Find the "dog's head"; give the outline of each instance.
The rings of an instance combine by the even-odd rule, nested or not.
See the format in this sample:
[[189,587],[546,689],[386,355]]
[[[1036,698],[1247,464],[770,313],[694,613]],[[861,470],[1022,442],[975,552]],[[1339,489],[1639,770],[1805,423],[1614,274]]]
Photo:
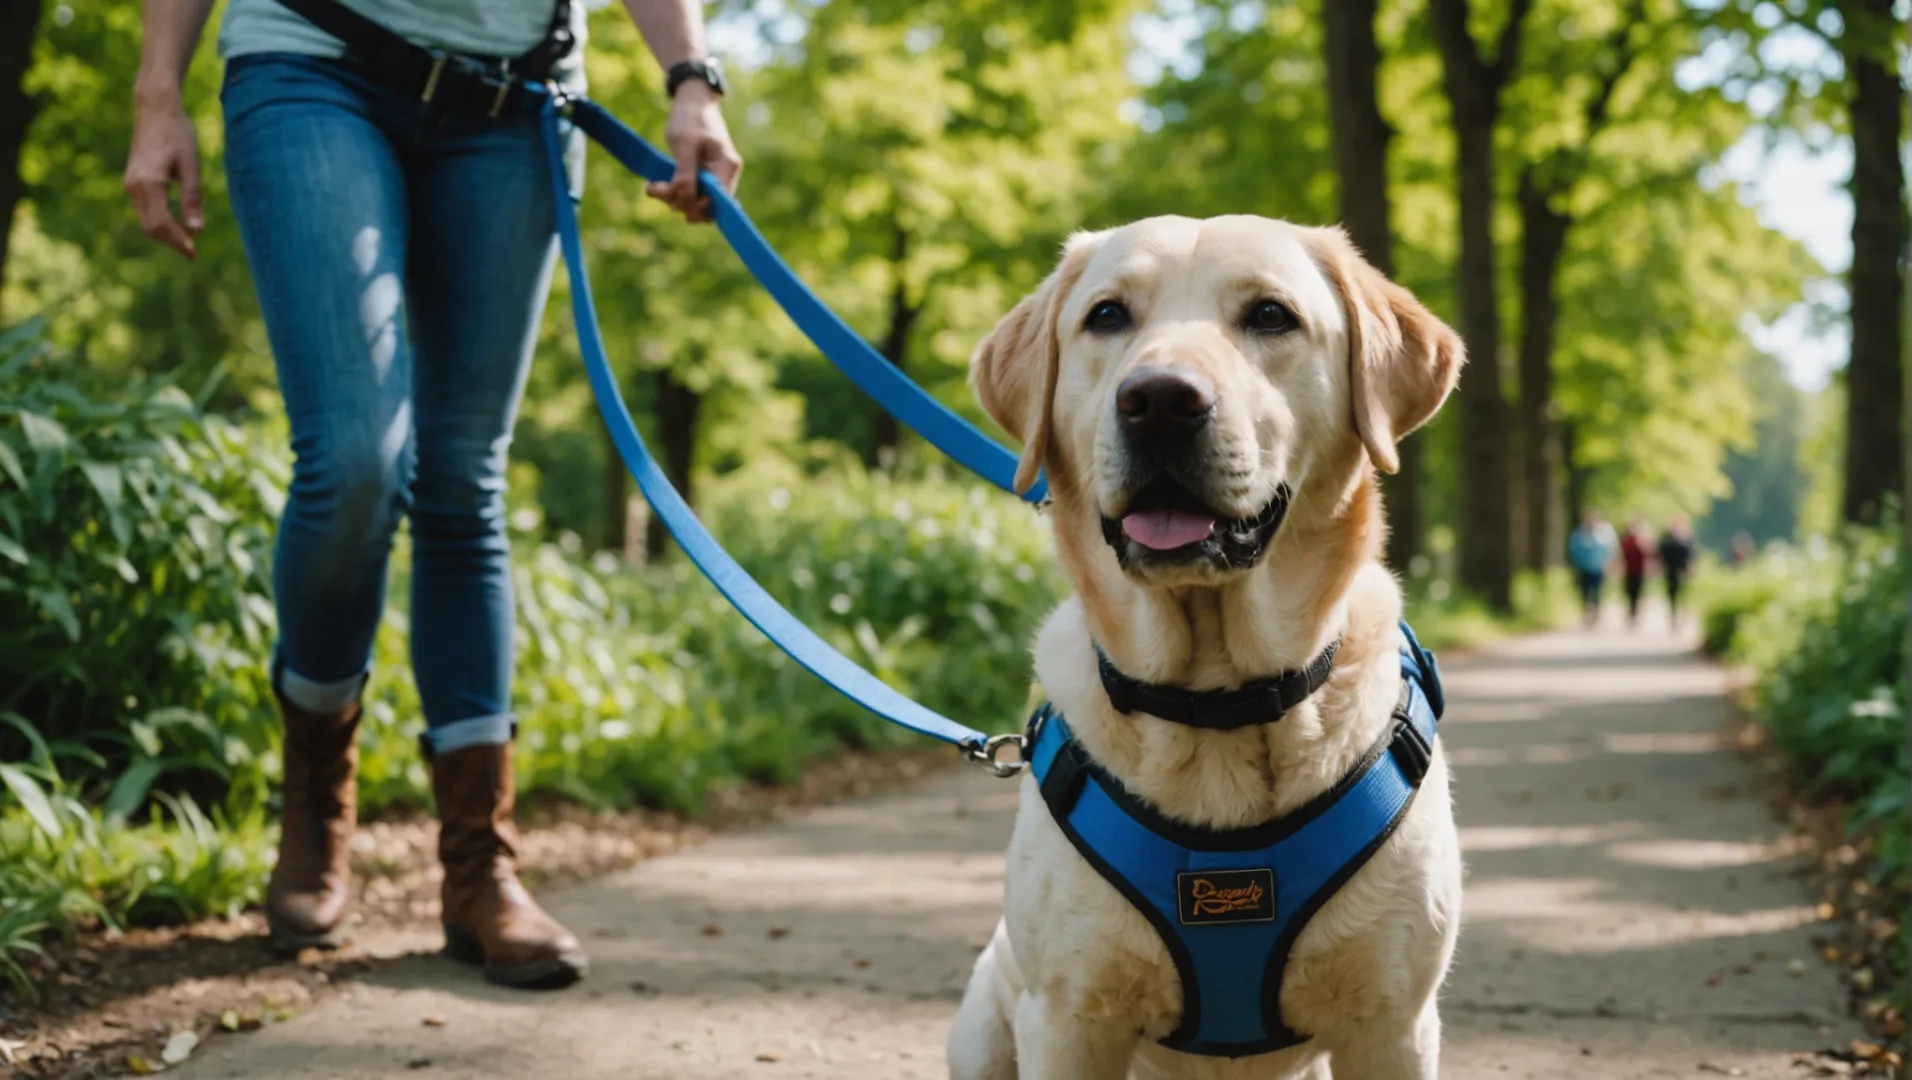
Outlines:
[[1397,469],[1396,441],[1432,417],[1456,382],[1464,353],[1458,337],[1411,296],[1366,263],[1340,230],[1306,228],[1258,217],[1234,216],[1203,220],[1167,216],[1070,239],[1056,272],[1000,322],[974,355],[971,380],[984,409],[1023,445],[1016,482],[1024,490],[1046,466],[1063,530],[1072,521],[1099,532],[1130,581],[1143,586],[1217,585],[1256,566],[1300,494],[1337,503],[1367,468]]

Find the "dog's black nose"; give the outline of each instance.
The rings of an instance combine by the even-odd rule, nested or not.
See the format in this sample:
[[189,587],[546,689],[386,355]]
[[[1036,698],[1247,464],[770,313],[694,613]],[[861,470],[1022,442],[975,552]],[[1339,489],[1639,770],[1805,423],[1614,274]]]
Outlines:
[[1213,383],[1195,371],[1150,366],[1137,369],[1124,379],[1117,391],[1116,406],[1124,428],[1132,437],[1166,441],[1188,437],[1207,425],[1216,407]]

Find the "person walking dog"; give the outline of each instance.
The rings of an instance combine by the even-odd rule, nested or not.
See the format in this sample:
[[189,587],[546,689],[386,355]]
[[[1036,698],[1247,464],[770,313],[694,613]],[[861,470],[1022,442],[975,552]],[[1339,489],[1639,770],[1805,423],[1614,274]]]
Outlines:
[[[356,818],[356,734],[396,524],[408,516],[413,540],[411,651],[440,826],[445,948],[503,986],[547,988],[575,983],[589,967],[579,940],[540,908],[517,880],[510,688],[514,617],[504,506],[506,452],[557,254],[551,173],[531,82],[581,91],[584,0],[229,0],[219,37],[228,185],[275,361],[297,460],[277,538],[273,583],[280,630],[270,668],[285,726],[281,841],[265,904],[273,944],[286,950],[339,945],[350,899],[348,849]],[[145,233],[190,259],[204,219],[195,133],[180,96],[213,0],[144,0],[144,34],[125,187]],[[666,76],[675,177],[647,190],[694,222],[708,220],[708,200],[697,190],[700,167],[733,191],[742,166],[719,109],[725,79],[709,56],[696,0],[624,0]],[[582,137],[572,131],[567,149],[573,192],[582,182]]]

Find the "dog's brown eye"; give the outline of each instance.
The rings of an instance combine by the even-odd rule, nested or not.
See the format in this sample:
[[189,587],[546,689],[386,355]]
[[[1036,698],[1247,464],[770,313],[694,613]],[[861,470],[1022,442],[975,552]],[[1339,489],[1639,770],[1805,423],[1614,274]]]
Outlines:
[[1244,328],[1251,332],[1267,334],[1285,332],[1297,327],[1297,321],[1289,308],[1276,300],[1264,299],[1257,302],[1250,307],[1244,318]]
[[1092,306],[1085,319],[1084,325],[1089,331],[1099,333],[1119,333],[1129,328],[1132,323],[1130,312],[1120,301],[1104,300]]

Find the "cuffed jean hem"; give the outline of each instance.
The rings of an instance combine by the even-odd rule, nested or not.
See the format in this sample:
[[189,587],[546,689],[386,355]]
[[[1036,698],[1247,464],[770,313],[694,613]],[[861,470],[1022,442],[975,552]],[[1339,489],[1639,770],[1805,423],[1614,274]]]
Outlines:
[[497,715],[474,717],[427,729],[420,739],[427,757],[433,757],[474,746],[501,745],[512,742],[516,725],[515,715],[507,713]]
[[369,665],[365,670],[344,679],[322,682],[307,678],[290,669],[279,659],[275,650],[271,669],[275,688],[293,706],[303,711],[319,715],[334,715],[343,712],[358,700],[369,675]]

